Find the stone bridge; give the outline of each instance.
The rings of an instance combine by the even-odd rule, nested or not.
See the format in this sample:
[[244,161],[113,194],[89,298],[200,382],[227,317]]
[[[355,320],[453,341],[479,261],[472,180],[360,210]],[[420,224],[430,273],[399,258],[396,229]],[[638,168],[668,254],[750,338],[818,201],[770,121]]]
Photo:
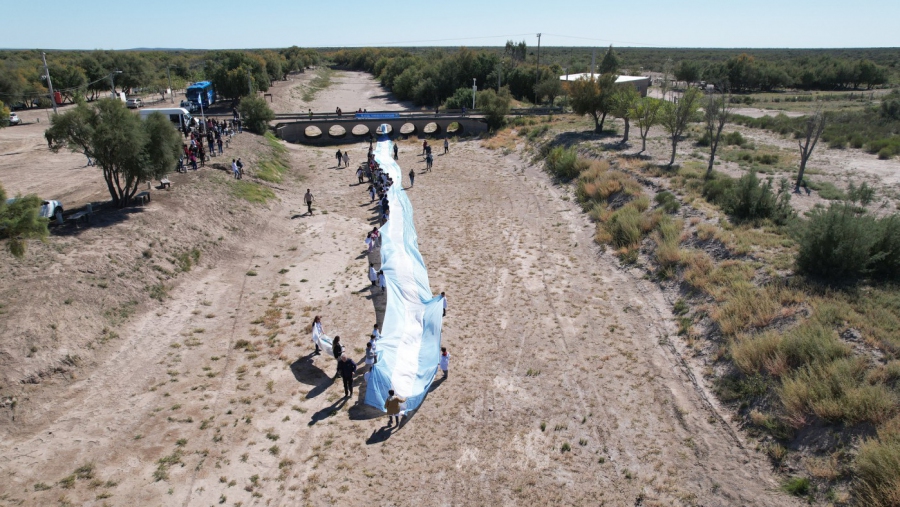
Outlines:
[[439,114],[429,113],[385,112],[383,113],[360,113],[338,116],[334,114],[324,115],[314,114],[311,120],[308,115],[297,114],[289,115],[276,115],[276,123],[274,129],[278,137],[288,142],[317,145],[330,145],[367,140],[371,134],[381,135],[381,125],[388,125],[386,134],[392,138],[399,136],[435,137],[454,136],[482,133],[488,131],[486,120],[480,115],[462,115],[458,113],[447,113]]

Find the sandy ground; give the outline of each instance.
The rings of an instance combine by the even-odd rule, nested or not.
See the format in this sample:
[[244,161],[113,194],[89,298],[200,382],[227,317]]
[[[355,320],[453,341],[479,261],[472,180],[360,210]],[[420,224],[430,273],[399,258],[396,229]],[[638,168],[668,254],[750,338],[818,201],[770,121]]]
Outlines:
[[[452,144],[450,154],[437,156],[432,173],[419,174],[410,192],[420,244],[434,292],[446,291],[450,303],[442,340],[452,354],[450,379],[436,383],[420,410],[398,430],[389,431],[379,413],[361,405],[362,376],[355,397],[345,401],[332,378],[335,361],[312,355],[308,326],[314,314],[322,315],[326,332],[340,335],[358,359],[385,298],[368,287],[363,238],[372,225],[373,209],[350,169],[336,169],[332,149],[289,146],[294,175],[274,188],[279,199],[266,206],[242,205],[219,195],[228,183],[193,172],[178,180],[171,197],[154,200],[140,222],[127,222],[69,238],[71,263],[82,241],[100,258],[126,235],[136,243],[119,246],[140,258],[143,234],[175,237],[191,234],[222,242],[195,269],[178,277],[164,303],[150,301],[117,329],[120,337],[103,345],[92,361],[36,384],[5,383],[1,394],[16,397],[17,405],[4,404],[0,426],[0,505],[317,505],[363,503],[370,505],[796,505],[779,488],[766,458],[731,425],[729,418],[693,380],[697,376],[681,358],[669,302],[655,285],[626,270],[592,243],[593,226],[565,192],[517,155],[490,151],[473,140]],[[400,168],[424,169],[417,139],[401,143]],[[6,336],[13,336],[26,311],[4,292]],[[318,201],[313,216],[306,215],[300,199],[309,187]],[[25,278],[47,280],[37,264],[16,266]],[[79,326],[78,313],[58,322],[61,330]],[[350,148],[354,162],[364,157],[364,144]],[[328,91],[336,97],[353,96],[338,84]],[[315,107],[335,108],[322,91]],[[76,348],[61,332],[54,346]],[[3,143],[13,128],[0,132]]]

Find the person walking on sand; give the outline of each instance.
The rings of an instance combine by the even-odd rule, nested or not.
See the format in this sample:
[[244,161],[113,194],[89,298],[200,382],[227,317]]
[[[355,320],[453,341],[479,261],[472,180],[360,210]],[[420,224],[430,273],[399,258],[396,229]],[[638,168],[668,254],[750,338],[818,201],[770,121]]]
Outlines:
[[356,363],[345,354],[341,354],[338,361],[338,372],[341,377],[343,382],[344,394],[345,397],[350,397],[353,393],[353,375],[357,369]]
[[375,201],[376,194],[376,190],[374,185],[369,185],[368,192],[369,190],[370,198],[370,203]]
[[450,153],[449,152],[449,142],[447,138],[445,138],[443,144],[444,150],[444,154]]
[[314,200],[314,198],[311,192],[308,188],[304,196],[304,202],[306,203],[308,210],[308,214],[312,216],[312,204]]
[[370,264],[368,272],[368,277],[370,281],[372,286],[376,286],[378,279],[377,273],[372,262]]
[[394,159],[397,160],[398,160],[398,145],[399,144],[395,143],[393,145],[393,151]]
[[334,357],[338,362],[338,367],[335,374],[334,378],[338,377],[340,373],[340,359],[343,353],[344,349],[340,341],[340,336],[335,336],[332,343],[332,349]]
[[[364,173],[362,167],[360,166],[357,170],[356,174],[358,179],[358,184],[363,184],[364,180]],[[345,155],[346,157],[346,153],[345,151]]]
[[441,353],[439,361],[439,368],[443,373],[443,377],[445,380],[448,376],[449,365],[450,355],[446,347],[441,347]]
[[426,153],[428,146],[427,140],[424,140],[423,143],[423,148],[422,155],[423,157]]
[[415,174],[414,169],[411,169],[408,174],[410,181],[410,187],[408,188],[413,188],[414,184],[414,180]]
[[350,160],[349,153],[348,151],[344,151],[343,154],[343,159],[344,165],[345,167],[349,167]]
[[447,299],[445,295],[445,292],[441,292],[442,303],[443,311],[442,317],[446,317],[447,305]]
[[337,160],[337,167],[340,168],[342,163],[343,157],[342,153],[340,149],[338,149],[335,155]]
[[310,119],[310,122],[313,118],[313,113],[310,108],[308,112],[309,121]]
[[233,159],[232,162],[232,167],[233,178],[237,180],[239,172],[235,159]]
[[240,158],[238,158],[236,164],[237,169],[237,173],[236,175],[237,179],[242,179],[243,175],[243,168],[244,166]]
[[381,289],[383,294],[385,292],[386,282],[385,276],[384,275],[383,270],[379,270],[381,271],[378,271],[378,280],[379,286]]
[[320,355],[321,351],[319,344],[319,336],[324,335],[320,316],[316,315],[313,322],[311,326],[312,330],[312,336],[313,342],[315,346],[314,355]]
[[433,157],[431,153],[429,152],[426,156],[426,169],[429,173],[430,172],[433,166]]
[[388,427],[391,427],[395,417],[399,429],[401,413],[401,404],[407,401],[405,398],[395,395],[394,389],[388,390],[389,397],[385,402],[384,407],[389,418]]

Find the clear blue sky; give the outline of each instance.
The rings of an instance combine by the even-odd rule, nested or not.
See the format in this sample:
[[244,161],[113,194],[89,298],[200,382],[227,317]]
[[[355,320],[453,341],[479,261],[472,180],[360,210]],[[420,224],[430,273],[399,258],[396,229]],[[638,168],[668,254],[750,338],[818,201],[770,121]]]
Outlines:
[[900,47],[900,0],[760,0],[753,2],[694,0],[667,2],[656,0],[615,1],[581,0],[460,0],[449,2],[297,0],[241,1],[237,0],[124,3],[119,0],[44,0],[30,6],[20,5],[16,16],[8,17],[0,36],[0,48],[83,49],[125,49],[141,47],[214,49],[225,48],[372,46],[404,45],[465,46],[503,45],[507,39],[526,40],[529,46],[536,44],[536,32],[543,32],[542,46],[589,46],[596,45],[682,47]]

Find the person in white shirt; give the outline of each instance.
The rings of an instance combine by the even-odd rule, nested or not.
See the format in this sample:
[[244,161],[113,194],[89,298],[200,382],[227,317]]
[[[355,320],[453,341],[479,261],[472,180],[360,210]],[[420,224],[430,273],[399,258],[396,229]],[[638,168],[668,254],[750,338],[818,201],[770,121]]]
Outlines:
[[377,272],[375,271],[374,264],[370,263],[369,271],[368,273],[368,277],[370,281],[372,286],[376,285],[377,281],[378,281]]
[[441,347],[441,355],[439,361],[439,367],[443,373],[443,377],[445,380],[448,376],[449,365],[450,355],[446,347]]
[[372,335],[375,339],[381,339],[380,328],[378,324],[376,323],[373,328]]
[[443,311],[443,312],[442,316],[445,317],[446,316],[447,306],[447,298],[446,300],[445,292],[441,292]]
[[320,316],[315,316],[312,326],[312,336],[313,342],[315,346],[314,355],[320,355],[320,349],[318,339],[319,336],[324,334],[323,330]]
[[386,282],[385,277],[383,273],[383,271],[379,271],[378,274],[378,281],[379,285],[382,290],[382,292],[385,292]]

